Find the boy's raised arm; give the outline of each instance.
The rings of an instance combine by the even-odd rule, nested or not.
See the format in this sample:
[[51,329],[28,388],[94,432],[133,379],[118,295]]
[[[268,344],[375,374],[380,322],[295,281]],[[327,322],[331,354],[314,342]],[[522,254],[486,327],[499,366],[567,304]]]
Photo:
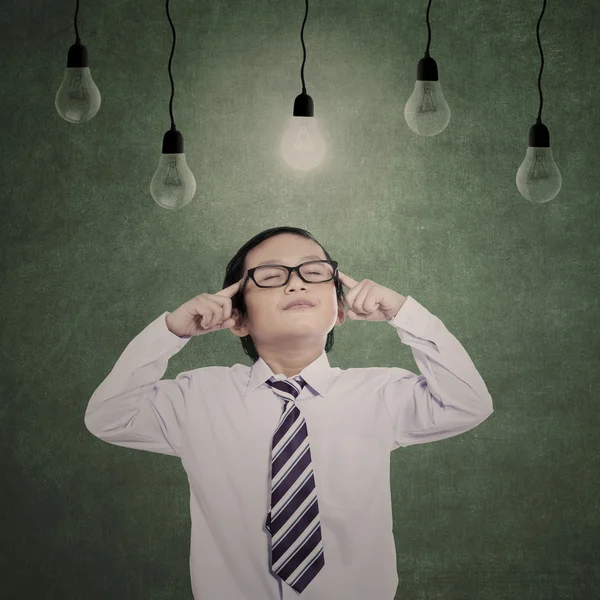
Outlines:
[[89,401],[84,420],[87,429],[98,438],[115,445],[178,456],[182,445],[186,415],[186,399],[190,397],[191,376],[188,372],[179,374],[175,380],[161,380],[168,366],[168,359],[178,352],[192,338],[181,338],[167,329],[166,317],[169,313],[165,312],[148,326],[129,343],[106,378],[95,391]]
[[395,443],[394,448],[445,439],[467,431],[478,425],[493,413],[492,399],[482,378],[469,356],[458,340],[447,329],[441,321],[409,295],[396,317],[387,322],[396,328],[402,342],[410,346],[422,375],[417,375],[403,369],[391,369],[391,378],[382,387],[383,400],[392,420]]

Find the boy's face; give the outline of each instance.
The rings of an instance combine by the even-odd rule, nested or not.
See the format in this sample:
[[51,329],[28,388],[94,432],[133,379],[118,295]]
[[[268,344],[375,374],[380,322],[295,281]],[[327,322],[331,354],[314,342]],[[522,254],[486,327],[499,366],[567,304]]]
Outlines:
[[[318,283],[305,283],[295,271],[286,285],[273,288],[260,288],[249,277],[243,289],[247,312],[246,320],[241,326],[230,328],[234,335],[241,337],[251,334],[256,347],[262,344],[269,346],[276,345],[281,341],[289,340],[289,336],[315,336],[315,342],[320,342],[319,338],[325,338],[334,325],[342,325],[346,317],[344,309],[338,307],[334,280]],[[292,267],[311,260],[327,260],[322,248],[312,240],[286,232],[269,238],[250,251],[246,256],[244,277],[250,268],[256,267],[265,261],[277,259],[278,264]],[[307,299],[314,303],[313,307],[302,309],[284,309],[288,303],[298,299]],[[233,316],[238,316],[238,326],[242,318],[235,310]]]

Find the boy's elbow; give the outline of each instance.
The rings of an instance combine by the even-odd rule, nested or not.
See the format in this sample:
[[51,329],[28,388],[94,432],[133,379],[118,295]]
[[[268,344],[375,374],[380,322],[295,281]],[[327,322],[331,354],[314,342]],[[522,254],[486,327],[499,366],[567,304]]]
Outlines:
[[93,423],[88,414],[86,413],[84,416],[84,423],[86,428],[91,434],[96,436],[96,434],[93,427]]
[[87,410],[84,416],[84,423],[86,428],[90,433],[96,437],[101,438],[102,431],[95,419],[93,419],[90,413]]
[[489,417],[494,411],[491,395],[487,394],[482,396],[481,395],[477,396],[473,395],[472,399],[467,408],[465,408],[463,415],[465,422],[470,422],[474,426],[478,425]]
[[480,404],[480,411],[478,416],[479,418],[479,422],[483,421],[493,414],[494,410],[493,403],[491,396],[489,394],[483,398]]
[[494,411],[493,403],[491,395],[488,393],[485,405],[487,414],[486,416],[490,416]]

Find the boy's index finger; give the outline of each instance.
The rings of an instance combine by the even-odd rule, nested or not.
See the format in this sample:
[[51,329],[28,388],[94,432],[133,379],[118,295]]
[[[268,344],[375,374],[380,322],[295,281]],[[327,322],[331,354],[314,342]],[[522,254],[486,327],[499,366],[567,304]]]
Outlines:
[[218,292],[216,295],[225,296],[230,298],[238,292],[244,279],[244,276],[240,280]]

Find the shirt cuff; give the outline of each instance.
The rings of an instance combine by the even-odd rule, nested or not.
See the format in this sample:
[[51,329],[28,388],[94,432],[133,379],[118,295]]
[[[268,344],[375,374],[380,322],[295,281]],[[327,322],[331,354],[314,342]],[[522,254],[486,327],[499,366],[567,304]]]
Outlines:
[[166,317],[170,312],[166,311],[148,325],[144,331],[144,337],[147,341],[148,345],[156,349],[161,353],[165,353],[171,356],[180,351],[190,340],[192,336],[182,338],[170,331],[166,324]]
[[406,296],[406,300],[394,318],[387,321],[392,326],[405,330],[418,337],[427,338],[430,333],[432,322],[436,321],[439,319],[411,296]]

